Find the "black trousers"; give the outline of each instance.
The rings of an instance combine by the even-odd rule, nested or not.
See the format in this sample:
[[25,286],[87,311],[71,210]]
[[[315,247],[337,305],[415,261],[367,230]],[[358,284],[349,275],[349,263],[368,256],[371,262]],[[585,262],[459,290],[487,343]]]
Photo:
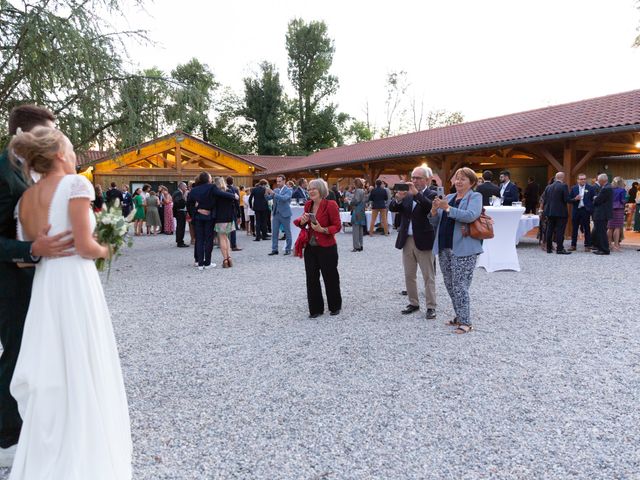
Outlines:
[[606,253],[610,253],[609,243],[607,233],[607,220],[594,220],[594,228],[592,234],[592,244],[594,248],[601,251]]
[[533,202],[529,203],[525,203],[525,214],[530,214],[528,213],[536,214],[537,212],[537,202]]
[[246,227],[245,215],[245,211],[243,206],[241,206],[240,209],[240,218],[241,222],[240,225],[242,229],[245,229]]
[[338,270],[338,257],[337,244],[330,247],[310,246],[305,247],[304,253],[307,293],[309,309],[310,314],[319,314],[324,312],[324,304],[320,280],[320,274],[322,274],[326,293],[328,306],[330,311],[335,311],[341,309],[342,305],[342,301],[340,289],[340,280]]
[[546,241],[547,239],[547,250],[548,252],[552,250],[552,244],[555,237],[557,251],[564,251],[563,241],[564,243],[564,232],[566,227],[567,219],[566,217],[561,217],[549,216],[548,219]]
[[21,272],[18,276],[19,287],[15,289],[17,293],[8,298],[0,298],[0,340],[3,350],[0,356],[0,448],[7,448],[18,443],[22,422],[15,399],[11,396],[9,388],[16,364],[21,344],[25,320],[30,300],[31,292],[32,272]]
[[585,234],[584,247],[591,247],[591,236],[590,213],[584,208],[575,208],[574,211],[572,231],[572,236],[571,245],[576,248],[577,244],[577,240],[579,229],[581,226]]
[[158,206],[158,210],[160,218],[161,224],[161,226],[160,233],[164,233],[164,208],[165,208],[162,204],[162,200],[160,200],[160,206]]
[[176,225],[176,229],[175,236],[177,245],[184,245],[184,239],[186,223],[186,211],[175,211]]
[[198,266],[209,266],[211,263],[211,259],[213,247],[214,225],[214,219],[194,219],[193,221],[195,228],[196,237],[195,252],[195,259],[198,263]]
[[255,211],[255,234],[256,238],[261,239],[259,238],[266,239],[267,235],[268,235],[267,230],[267,224],[269,213],[268,209],[267,211]]

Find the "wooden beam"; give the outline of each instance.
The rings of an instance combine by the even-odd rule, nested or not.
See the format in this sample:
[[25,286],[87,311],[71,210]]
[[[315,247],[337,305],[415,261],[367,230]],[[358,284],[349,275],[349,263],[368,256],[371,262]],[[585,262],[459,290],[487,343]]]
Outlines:
[[544,158],[559,172],[563,170],[563,167],[553,155],[545,146],[539,145],[535,145],[530,148],[535,151],[540,156]]
[[605,141],[607,139],[602,139],[602,141],[598,142],[590,148],[584,156],[576,163],[571,172],[572,175],[576,174],[582,167],[586,165],[591,158],[598,152],[601,146]]
[[178,142],[176,142],[175,150],[175,154],[176,170],[178,174],[181,174],[182,170],[182,165],[181,144]]

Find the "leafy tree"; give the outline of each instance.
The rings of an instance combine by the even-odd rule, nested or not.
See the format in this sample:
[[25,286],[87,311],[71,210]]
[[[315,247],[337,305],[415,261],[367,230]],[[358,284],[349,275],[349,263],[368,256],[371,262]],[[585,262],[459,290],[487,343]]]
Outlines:
[[345,131],[345,136],[353,143],[359,143],[367,141],[372,140],[374,136],[374,132],[370,128],[365,121],[353,120],[352,121]]
[[464,115],[460,112],[449,112],[443,109],[438,110],[433,110],[429,111],[426,117],[426,125],[427,129],[438,128],[438,127],[449,126],[457,124],[464,122]]
[[254,152],[252,141],[252,126],[244,120],[241,115],[243,107],[243,100],[239,97],[229,88],[225,88],[216,104],[216,119],[215,124],[210,127],[207,135],[208,141],[224,149],[239,154]]
[[165,111],[167,121],[179,129],[192,134],[201,136],[204,140],[208,142],[208,133],[212,126],[210,119],[213,95],[219,85],[216,81],[213,73],[209,70],[208,66],[193,58],[186,64],[177,66],[171,73],[171,79],[175,82],[169,94],[170,102]]
[[112,32],[104,19],[104,14],[121,15],[120,4],[117,0],[36,0],[32,2],[0,0],[0,136],[6,137],[7,112],[15,105],[26,102],[33,102],[50,108],[58,117],[58,123],[77,147],[86,147],[94,143],[102,144],[108,140],[108,130],[122,120],[113,109],[116,100],[113,94],[119,84],[131,77],[122,70],[121,42],[124,38],[134,36],[145,37],[142,31]]
[[[306,152],[312,152],[327,145],[327,135],[323,128],[331,124],[335,118],[328,122],[327,114],[336,111],[335,107],[326,104],[329,97],[337,92],[338,82],[336,77],[329,74],[335,49],[333,40],[329,38],[326,24],[321,21],[313,21],[306,23],[301,19],[295,19],[289,22],[286,38],[286,46],[288,54],[288,72],[289,78],[296,92],[297,126],[299,131],[298,142],[301,149]],[[332,140],[337,143],[337,137]]]
[[163,72],[155,67],[142,72],[137,76],[126,80],[120,87],[120,98],[116,106],[116,110],[123,121],[115,127],[114,131],[118,148],[126,148],[160,136],[166,133],[167,128],[164,116],[164,112],[169,94],[169,86]]
[[275,66],[267,62],[263,62],[260,66],[260,73],[254,78],[248,77],[244,79],[245,91],[244,107],[242,112],[247,119],[254,122],[256,134],[257,153],[261,155],[279,155],[283,152],[281,146],[284,136],[283,113],[284,102],[283,97],[283,89],[280,83],[279,76]]

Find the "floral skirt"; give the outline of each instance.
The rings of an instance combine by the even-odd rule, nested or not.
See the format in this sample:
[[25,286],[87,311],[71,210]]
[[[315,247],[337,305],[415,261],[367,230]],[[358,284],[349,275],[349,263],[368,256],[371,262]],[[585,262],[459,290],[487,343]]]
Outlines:
[[236,230],[234,223],[235,222],[227,222],[223,223],[216,223],[214,228],[215,232],[220,233],[229,234],[234,231]]

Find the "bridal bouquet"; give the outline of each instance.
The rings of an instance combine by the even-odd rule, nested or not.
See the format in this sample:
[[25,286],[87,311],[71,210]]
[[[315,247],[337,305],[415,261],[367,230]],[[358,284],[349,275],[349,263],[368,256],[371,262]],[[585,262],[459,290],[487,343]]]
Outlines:
[[131,247],[133,242],[128,232],[128,223],[131,222],[135,213],[135,208],[129,216],[125,218],[122,213],[119,200],[116,199],[113,205],[107,209],[104,205],[102,210],[96,213],[96,228],[95,232],[98,243],[109,245],[111,252],[111,256],[107,259],[102,258],[96,259],[96,266],[99,271],[104,271],[105,267],[108,267],[107,280],[109,280],[112,262],[120,253],[121,248],[125,245]]

